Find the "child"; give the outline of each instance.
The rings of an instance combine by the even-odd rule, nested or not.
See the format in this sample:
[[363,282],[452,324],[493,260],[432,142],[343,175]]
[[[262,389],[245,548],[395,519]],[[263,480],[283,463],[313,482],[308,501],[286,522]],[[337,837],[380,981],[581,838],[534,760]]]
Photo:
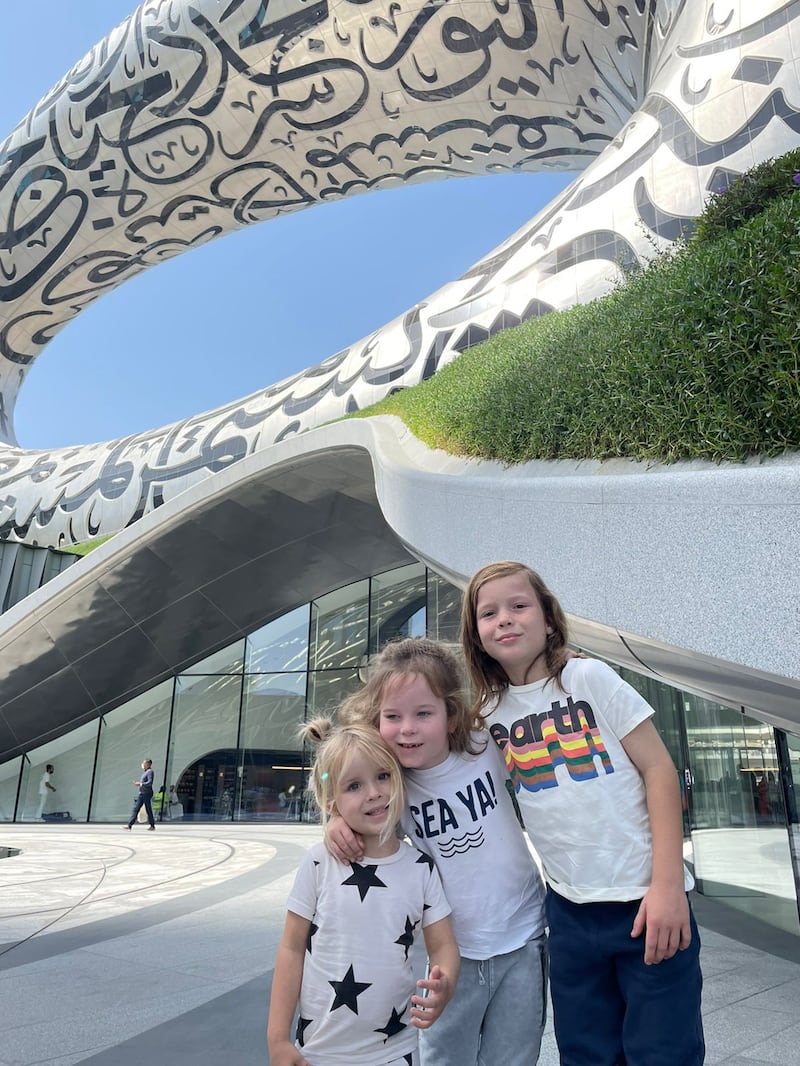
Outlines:
[[[449,919],[450,910],[437,873],[422,854],[399,840],[394,831],[404,802],[402,770],[374,730],[358,725],[336,728],[326,719],[316,719],[304,728],[305,739],[320,745],[310,782],[324,822],[334,812],[363,839],[366,862],[342,866],[319,843],[311,848],[299,868],[289,900],[286,922],[274,969],[267,1035],[271,1066],[417,1066],[417,1030],[432,1025],[450,998],[458,976],[458,953]],[[419,982],[424,994],[416,996],[409,952],[420,925],[432,965],[428,981]],[[289,1031],[299,1002],[295,1045]]]
[[[435,1027],[420,1034],[422,1066],[536,1066],[545,1019],[546,951],[543,905],[545,888],[529,851],[506,786],[507,776],[501,755],[470,711],[463,690],[463,671],[454,654],[442,644],[421,638],[411,638],[388,644],[372,662],[365,688],[345,702],[339,716],[375,725],[404,768],[408,804],[400,823],[412,841],[432,859],[439,871],[452,909],[453,926],[461,957],[461,971],[453,1000]],[[329,844],[336,853],[359,855],[358,843],[339,820],[330,826]]]
[[550,979],[556,1034],[562,1063],[572,1066],[667,1066],[699,1066],[704,1059],[700,998],[699,938],[685,893],[694,883],[682,863],[682,825],[679,787],[675,767],[651,720],[653,709],[607,665],[589,658],[564,658],[567,633],[565,614],[538,574],[518,562],[498,562],[482,568],[470,581],[463,600],[462,643],[476,694],[475,709],[489,718],[491,734],[503,752],[528,831],[541,857],[548,886],[546,906],[549,927]]

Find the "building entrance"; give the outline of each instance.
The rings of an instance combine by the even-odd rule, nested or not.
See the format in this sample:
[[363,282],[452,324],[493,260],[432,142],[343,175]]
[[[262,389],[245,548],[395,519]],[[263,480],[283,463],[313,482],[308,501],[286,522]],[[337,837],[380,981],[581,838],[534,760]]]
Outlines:
[[301,752],[245,749],[218,749],[202,755],[180,773],[176,785],[176,793],[183,810],[183,819],[198,821],[229,821],[300,820],[304,813],[305,777]]

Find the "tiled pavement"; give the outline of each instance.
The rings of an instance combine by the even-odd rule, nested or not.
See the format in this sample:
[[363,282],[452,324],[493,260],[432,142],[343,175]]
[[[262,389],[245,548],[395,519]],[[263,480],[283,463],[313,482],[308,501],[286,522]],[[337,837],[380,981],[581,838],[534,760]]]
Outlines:
[[[0,1066],[70,1066],[81,1061],[99,1066],[222,1062],[227,1066],[268,1066],[264,1031],[273,957],[282,929],[285,899],[301,854],[320,836],[318,827],[287,824],[195,824],[160,825],[153,835],[138,826],[129,835],[116,826],[0,826],[0,845],[20,849],[20,855],[0,860]],[[800,1066],[800,942],[787,934],[778,934],[699,897],[695,902],[703,942],[704,1012],[709,1064]],[[559,1062],[549,1024],[539,1066],[555,1066]]]

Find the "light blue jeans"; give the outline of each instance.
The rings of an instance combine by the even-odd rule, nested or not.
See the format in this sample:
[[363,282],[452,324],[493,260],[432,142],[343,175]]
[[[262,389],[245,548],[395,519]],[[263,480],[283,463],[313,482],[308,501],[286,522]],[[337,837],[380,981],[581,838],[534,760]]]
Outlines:
[[420,1032],[420,1066],[536,1066],[546,1017],[547,937],[542,935],[512,952],[485,960],[461,959],[461,969],[454,997],[431,1028]]

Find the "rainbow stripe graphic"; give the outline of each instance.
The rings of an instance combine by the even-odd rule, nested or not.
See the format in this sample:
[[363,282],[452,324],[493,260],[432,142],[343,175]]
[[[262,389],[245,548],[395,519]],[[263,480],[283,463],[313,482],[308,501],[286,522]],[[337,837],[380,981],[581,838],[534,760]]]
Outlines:
[[532,792],[557,787],[556,766],[565,765],[572,780],[581,781],[599,777],[595,757],[599,757],[605,774],[614,773],[614,768],[597,726],[588,722],[582,708],[578,713],[579,729],[566,733],[557,731],[552,718],[547,718],[539,724],[540,740],[525,740],[526,729],[519,723],[514,723],[507,737],[498,738],[515,792],[525,789]]

